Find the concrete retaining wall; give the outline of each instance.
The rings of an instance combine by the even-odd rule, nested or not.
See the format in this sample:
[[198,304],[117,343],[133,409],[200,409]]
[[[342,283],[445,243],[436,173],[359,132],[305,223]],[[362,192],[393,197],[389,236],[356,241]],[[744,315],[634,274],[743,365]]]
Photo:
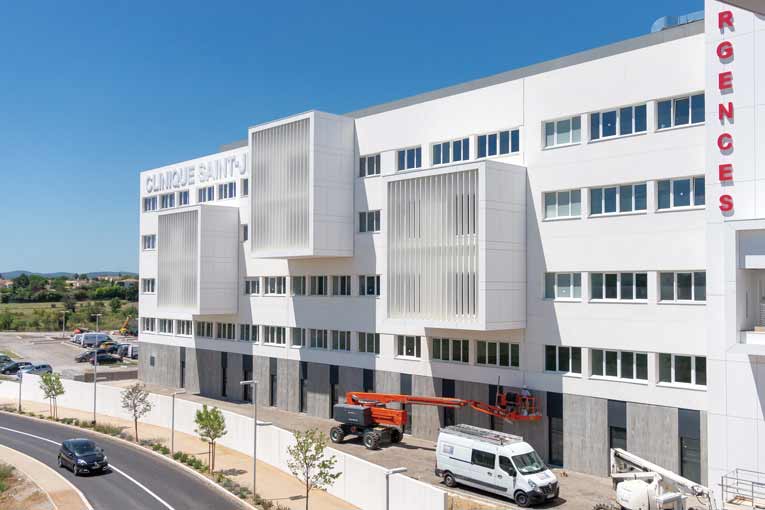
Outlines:
[[[327,492],[365,510],[385,510],[386,469],[348,454],[329,448],[326,453],[337,458],[336,469],[343,474]],[[405,510],[446,510],[447,500],[445,491],[402,475],[392,475],[390,479],[390,508]],[[258,430],[257,451],[258,459],[287,472],[287,447],[296,441],[292,433],[274,426],[260,426]],[[248,455],[252,453],[253,422],[252,418],[223,410],[228,431],[219,444]],[[65,393],[57,400],[61,407],[89,411],[93,408],[93,384],[64,380]],[[121,389],[112,386],[98,385],[97,413],[124,419],[131,418],[120,405]],[[194,435],[194,417],[201,404],[177,398],[175,412],[176,431]],[[140,422],[170,428],[171,397],[153,394],[150,398],[155,407]],[[22,400],[46,403],[39,386],[39,377],[27,374],[24,378],[22,389]],[[18,383],[11,381],[1,381],[0,386],[0,398],[18,399]]]

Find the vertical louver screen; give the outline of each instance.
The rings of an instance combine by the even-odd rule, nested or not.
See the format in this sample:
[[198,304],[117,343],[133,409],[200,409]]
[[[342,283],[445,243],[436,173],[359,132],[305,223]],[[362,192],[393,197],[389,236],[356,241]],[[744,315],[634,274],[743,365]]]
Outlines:
[[309,119],[305,119],[252,133],[252,195],[253,213],[251,238],[254,250],[309,249],[310,176],[309,171],[309,135],[310,123]]
[[158,273],[159,277],[157,293],[158,306],[173,308],[193,308],[197,303],[198,271],[198,211],[189,211],[163,215],[159,216],[158,243]]
[[427,320],[472,321],[477,319],[477,297],[478,253],[477,247],[478,213],[477,199],[478,171],[469,171],[390,182],[388,193],[388,304],[390,318],[416,318]]

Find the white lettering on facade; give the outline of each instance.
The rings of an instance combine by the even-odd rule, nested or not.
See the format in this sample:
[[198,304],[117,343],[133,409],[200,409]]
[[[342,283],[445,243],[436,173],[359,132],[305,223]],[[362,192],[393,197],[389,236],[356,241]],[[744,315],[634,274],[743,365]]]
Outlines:
[[152,193],[194,186],[196,182],[203,183],[228,179],[238,176],[246,175],[248,167],[248,155],[245,151],[236,155],[202,161],[194,166],[187,166],[158,172],[147,176],[145,183],[145,193]]

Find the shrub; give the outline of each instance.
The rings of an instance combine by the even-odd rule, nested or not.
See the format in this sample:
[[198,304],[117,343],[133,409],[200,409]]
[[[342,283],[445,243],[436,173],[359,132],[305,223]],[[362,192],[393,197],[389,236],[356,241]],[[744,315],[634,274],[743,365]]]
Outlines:
[[13,475],[14,467],[4,463],[0,463],[0,493],[5,492],[8,487],[6,482],[8,478],[9,478]]
[[163,445],[161,445],[160,450],[163,455],[169,455],[170,451],[170,449]]

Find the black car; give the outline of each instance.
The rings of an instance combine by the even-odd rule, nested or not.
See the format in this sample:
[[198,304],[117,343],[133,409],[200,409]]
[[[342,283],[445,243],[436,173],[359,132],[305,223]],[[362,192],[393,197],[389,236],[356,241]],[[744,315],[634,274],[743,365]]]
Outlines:
[[71,439],[63,442],[58,454],[58,463],[59,467],[66,467],[72,470],[75,476],[84,473],[92,473],[98,471],[102,471],[108,468],[108,459],[104,453],[103,449],[97,446],[92,440],[86,439]]
[[17,361],[19,362],[14,362],[8,363],[4,365],[0,368],[0,373],[6,375],[14,375],[23,367],[32,365],[32,362],[21,361]]
[[[110,364],[119,362],[120,358],[104,352],[99,352],[97,355],[97,364]],[[87,361],[91,364],[94,364],[94,361],[91,355],[91,358]]]
[[[74,359],[77,362],[82,362],[91,361],[93,356],[93,350],[89,350],[81,353],[77,355]],[[98,349],[97,353],[100,355],[106,354],[106,351],[102,349]]]

